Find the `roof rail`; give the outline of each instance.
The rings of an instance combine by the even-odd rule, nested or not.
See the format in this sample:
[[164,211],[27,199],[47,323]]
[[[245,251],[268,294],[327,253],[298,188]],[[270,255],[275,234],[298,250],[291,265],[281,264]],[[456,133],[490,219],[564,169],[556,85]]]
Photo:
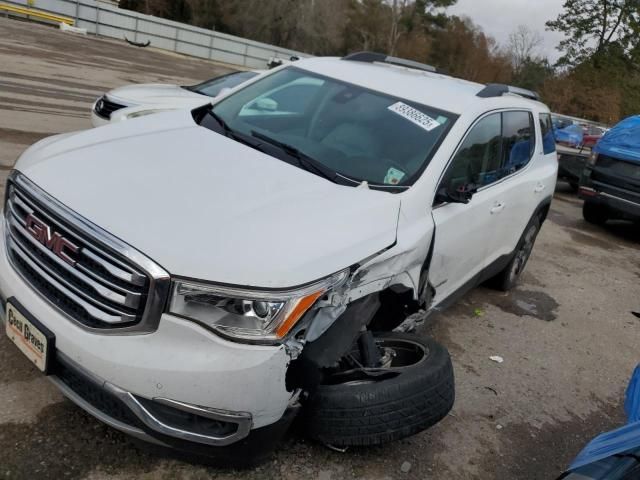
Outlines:
[[498,97],[504,95],[505,93],[509,93],[533,100],[540,101],[540,96],[536,92],[518,87],[506,85],[506,84],[491,83],[486,85],[487,86],[476,95],[482,98]]
[[406,59],[390,56],[380,53],[366,51],[349,54],[341,59],[343,60],[356,61],[368,63],[383,63],[415,69],[434,73],[438,73],[438,70],[433,66]]

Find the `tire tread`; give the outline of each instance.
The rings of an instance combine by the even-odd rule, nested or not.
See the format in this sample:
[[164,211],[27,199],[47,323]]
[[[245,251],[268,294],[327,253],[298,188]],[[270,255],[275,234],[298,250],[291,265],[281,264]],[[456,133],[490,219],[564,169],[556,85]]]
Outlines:
[[[417,339],[427,344],[430,352],[429,363],[407,371],[392,379],[361,386],[334,385],[321,387],[305,407],[306,426],[308,434],[313,438],[321,442],[337,446],[371,446],[389,442],[410,436],[432,426],[445,417],[452,407],[455,399],[454,374],[450,358],[445,348],[430,339]],[[415,341],[417,337],[409,336]]]

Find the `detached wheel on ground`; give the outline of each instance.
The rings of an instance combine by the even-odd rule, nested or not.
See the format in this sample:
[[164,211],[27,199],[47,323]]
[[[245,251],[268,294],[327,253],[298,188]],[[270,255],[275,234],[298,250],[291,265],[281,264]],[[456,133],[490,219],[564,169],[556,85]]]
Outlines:
[[603,225],[608,219],[608,213],[606,208],[596,203],[585,201],[583,205],[583,218],[588,222],[597,225]]
[[335,446],[364,446],[377,445],[408,437],[432,426],[448,414],[454,403],[454,378],[453,369],[448,351],[436,341],[406,334],[390,333],[380,333],[374,335],[374,341],[381,354],[381,367],[365,369],[357,347],[340,361],[340,367],[328,372],[324,382],[305,403],[303,411],[307,432],[310,437],[323,443]]
[[507,266],[503,270],[490,280],[490,284],[495,288],[502,291],[510,291],[517,283],[526,266],[532,251],[541,226],[539,218],[535,217],[527,226],[516,248],[515,254]]

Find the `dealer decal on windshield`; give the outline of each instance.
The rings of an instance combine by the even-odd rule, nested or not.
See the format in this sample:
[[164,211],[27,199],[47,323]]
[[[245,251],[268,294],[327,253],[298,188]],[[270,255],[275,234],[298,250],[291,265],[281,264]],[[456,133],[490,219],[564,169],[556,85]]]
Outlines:
[[402,102],[398,102],[388,107],[389,110],[403,117],[427,131],[431,131],[441,125],[441,123],[420,111]]

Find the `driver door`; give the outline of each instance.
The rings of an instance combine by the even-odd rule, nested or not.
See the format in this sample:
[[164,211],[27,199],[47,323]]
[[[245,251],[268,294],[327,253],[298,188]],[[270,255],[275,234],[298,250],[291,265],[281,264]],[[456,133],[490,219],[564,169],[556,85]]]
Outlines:
[[486,262],[502,207],[494,184],[500,179],[502,139],[502,121],[500,112],[482,118],[472,127],[446,170],[438,188],[438,192],[447,191],[460,193],[468,191],[473,193],[467,203],[460,203],[439,195],[431,211],[435,225],[435,243],[429,273],[429,278],[436,291],[435,304],[439,304],[462,288],[473,287]]

